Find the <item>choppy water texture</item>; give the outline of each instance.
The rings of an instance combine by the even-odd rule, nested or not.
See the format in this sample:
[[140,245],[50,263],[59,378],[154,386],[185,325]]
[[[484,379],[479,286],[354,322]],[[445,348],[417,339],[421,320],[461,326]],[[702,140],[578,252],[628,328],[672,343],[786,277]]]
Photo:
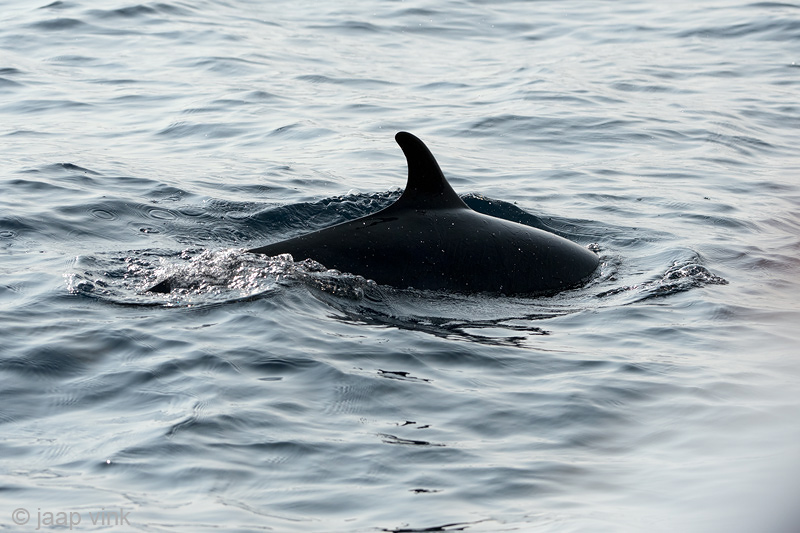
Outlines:
[[[0,530],[55,529],[59,513],[80,513],[79,530],[108,529],[89,514],[124,509],[124,529],[148,531],[531,531],[543,532],[796,531],[798,491],[800,208],[800,4],[767,2],[503,2],[445,2],[65,1],[5,0],[0,21]],[[393,289],[307,261],[249,256],[241,251],[368,213],[392,203],[405,183],[405,161],[392,136],[401,129],[425,139],[453,185],[475,209],[554,231],[599,252],[600,274],[584,288],[541,299],[428,293]],[[167,274],[183,281],[170,295],[145,294],[141,290]]]

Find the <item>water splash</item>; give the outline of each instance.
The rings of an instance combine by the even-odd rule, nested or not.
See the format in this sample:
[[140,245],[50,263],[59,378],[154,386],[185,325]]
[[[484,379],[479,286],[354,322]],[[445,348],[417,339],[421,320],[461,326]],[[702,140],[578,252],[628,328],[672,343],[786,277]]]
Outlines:
[[[76,257],[74,271],[65,274],[67,289],[70,293],[98,298],[117,304],[154,306],[191,306],[234,302],[265,296],[283,286],[299,283],[315,290],[345,299],[360,299],[376,284],[362,277],[328,269],[310,258],[296,263],[289,254],[270,257],[249,253],[243,249],[203,250],[187,249],[180,252],[166,252],[159,250],[149,250]],[[155,292],[151,288],[159,286],[169,289]]]
[[695,255],[690,258],[675,260],[659,278],[634,285],[628,285],[617,287],[598,293],[596,297],[601,298],[621,294],[628,294],[632,292],[638,296],[633,301],[640,301],[651,298],[667,296],[707,285],[728,285],[728,280],[714,274],[701,264],[699,256]]

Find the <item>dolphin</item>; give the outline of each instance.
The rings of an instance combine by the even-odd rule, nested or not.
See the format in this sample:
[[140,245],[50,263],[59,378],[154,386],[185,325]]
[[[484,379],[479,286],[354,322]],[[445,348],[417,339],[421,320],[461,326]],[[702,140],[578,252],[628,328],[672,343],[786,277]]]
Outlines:
[[403,289],[441,290],[462,293],[482,292],[521,295],[548,295],[579,286],[590,279],[600,263],[597,255],[588,249],[557,235],[525,225],[479,213],[468,207],[450,186],[433,155],[421,140],[408,132],[400,132],[394,137],[407,158],[408,178],[405,190],[396,202],[376,213],[276,243],[248,250],[252,253],[268,255],[291,254],[294,260],[313,259],[327,267],[362,276],[381,284]]

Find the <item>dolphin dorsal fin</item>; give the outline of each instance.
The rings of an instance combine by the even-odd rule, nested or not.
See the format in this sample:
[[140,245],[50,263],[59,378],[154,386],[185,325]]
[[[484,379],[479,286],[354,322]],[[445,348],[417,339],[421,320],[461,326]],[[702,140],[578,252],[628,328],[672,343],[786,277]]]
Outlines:
[[431,209],[462,208],[469,209],[448,183],[432,153],[420,139],[409,133],[400,131],[396,134],[395,139],[406,156],[408,168],[408,178],[405,190],[394,206],[418,209]]

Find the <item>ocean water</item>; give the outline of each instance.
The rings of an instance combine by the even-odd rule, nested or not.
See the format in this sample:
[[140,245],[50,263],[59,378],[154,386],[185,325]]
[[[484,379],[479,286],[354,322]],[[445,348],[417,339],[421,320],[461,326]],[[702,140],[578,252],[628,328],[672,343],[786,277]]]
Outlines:
[[[0,530],[279,531],[794,532],[800,523],[800,305],[800,4],[796,2],[423,1],[265,2],[251,0],[55,1],[3,0],[0,22]],[[405,160],[392,137],[404,129],[426,141],[453,186],[474,209],[553,231],[598,251],[602,268],[587,286],[547,298],[447,294],[389,288],[307,261],[249,256],[241,251],[370,213],[396,200],[405,182]],[[183,282],[168,296],[143,292],[168,274]]]

